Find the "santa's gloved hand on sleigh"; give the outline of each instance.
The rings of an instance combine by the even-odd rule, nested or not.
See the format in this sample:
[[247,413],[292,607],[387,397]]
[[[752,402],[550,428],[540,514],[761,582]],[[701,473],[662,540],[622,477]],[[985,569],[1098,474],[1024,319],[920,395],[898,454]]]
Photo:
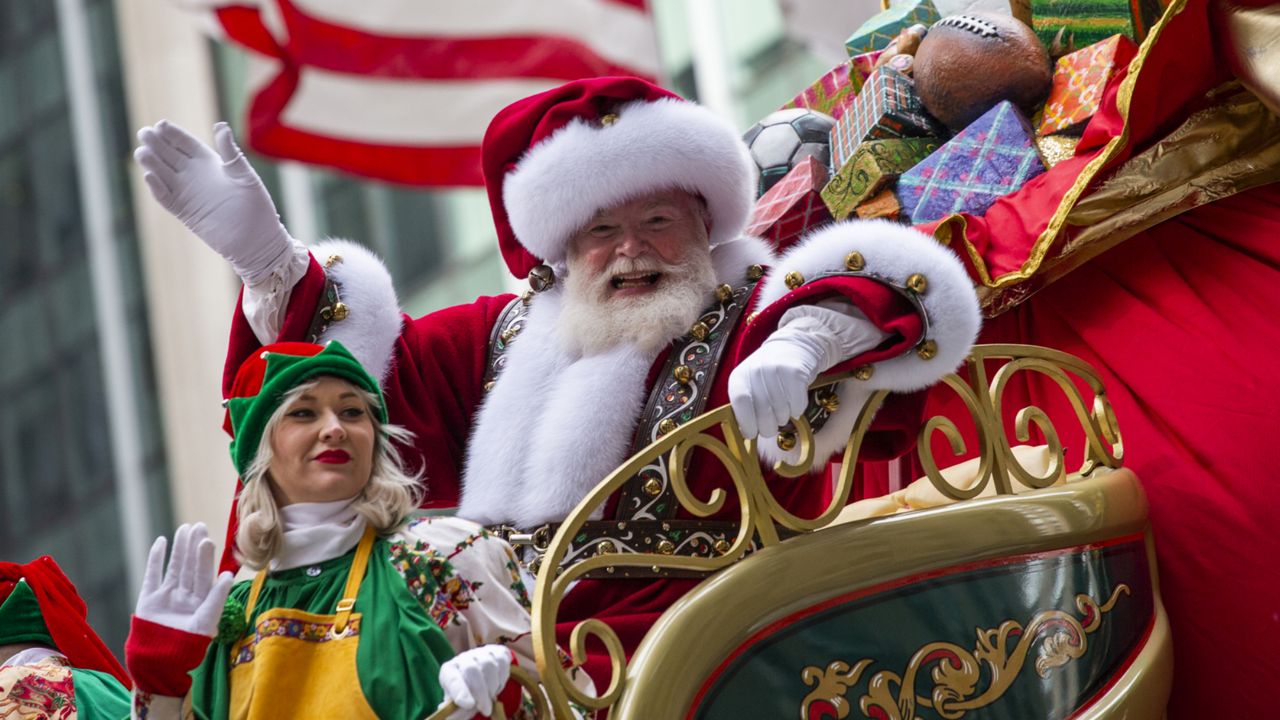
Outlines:
[[728,389],[732,408],[744,438],[773,438],[790,419],[802,416],[808,404],[808,390],[819,374],[843,361],[876,347],[888,336],[868,320],[849,301],[833,300],[818,304],[794,307],[784,314],[779,327],[730,374]]

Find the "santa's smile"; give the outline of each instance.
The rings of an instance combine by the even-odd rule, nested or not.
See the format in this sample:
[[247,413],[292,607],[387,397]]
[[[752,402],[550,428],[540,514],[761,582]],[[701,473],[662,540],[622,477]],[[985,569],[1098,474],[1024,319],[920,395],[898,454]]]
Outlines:
[[647,288],[656,285],[661,278],[662,273],[654,271],[641,271],[613,275],[610,281],[611,287],[617,290]]

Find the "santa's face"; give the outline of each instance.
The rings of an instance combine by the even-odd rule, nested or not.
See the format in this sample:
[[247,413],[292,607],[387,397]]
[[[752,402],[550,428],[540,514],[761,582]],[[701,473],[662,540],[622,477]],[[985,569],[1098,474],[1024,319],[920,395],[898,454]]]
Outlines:
[[701,200],[683,191],[672,190],[653,193],[601,212],[572,239],[569,248],[563,305],[559,320],[561,336],[570,352],[586,355],[602,352],[625,342],[652,351],[687,332],[716,285]]
[[618,206],[600,211],[571,241],[568,250],[570,264],[577,272],[587,274],[600,284],[604,300],[642,296],[657,292],[671,279],[671,267],[683,263],[689,253],[705,250],[708,241],[705,217],[700,200],[685,191],[673,189],[647,194]]
[[376,430],[367,403],[355,386],[343,380],[323,376],[289,403],[270,437],[272,455],[268,469],[273,494],[279,506],[302,502],[328,502],[354,497],[367,485],[371,477]]

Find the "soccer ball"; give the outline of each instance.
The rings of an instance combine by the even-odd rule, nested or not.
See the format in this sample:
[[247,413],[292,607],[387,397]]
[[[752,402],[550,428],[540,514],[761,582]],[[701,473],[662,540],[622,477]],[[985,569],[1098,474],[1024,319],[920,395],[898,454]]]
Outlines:
[[762,195],[782,178],[792,168],[806,157],[812,156],[824,166],[830,167],[830,133],[835,124],[835,119],[825,114],[805,108],[792,108],[773,112],[754,125],[743,136],[758,170],[757,197]]

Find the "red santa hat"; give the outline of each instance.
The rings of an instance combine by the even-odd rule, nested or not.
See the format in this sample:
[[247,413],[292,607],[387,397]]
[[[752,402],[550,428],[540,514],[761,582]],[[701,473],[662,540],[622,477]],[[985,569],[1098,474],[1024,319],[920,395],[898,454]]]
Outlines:
[[87,607],[71,581],[51,557],[43,556],[27,564],[0,562],[0,644],[32,642],[50,646],[66,656],[72,667],[100,671],[114,676],[127,687],[131,686],[127,673],[87,621]]
[[514,103],[496,114],[484,136],[482,151],[483,173],[503,257],[514,276],[523,277],[539,263],[558,264],[564,260],[568,240],[599,211],[653,191],[677,187],[700,196],[706,203],[711,218],[710,241],[713,246],[736,238],[743,230],[753,205],[753,162],[735,127],[710,111],[634,76],[580,79]]

